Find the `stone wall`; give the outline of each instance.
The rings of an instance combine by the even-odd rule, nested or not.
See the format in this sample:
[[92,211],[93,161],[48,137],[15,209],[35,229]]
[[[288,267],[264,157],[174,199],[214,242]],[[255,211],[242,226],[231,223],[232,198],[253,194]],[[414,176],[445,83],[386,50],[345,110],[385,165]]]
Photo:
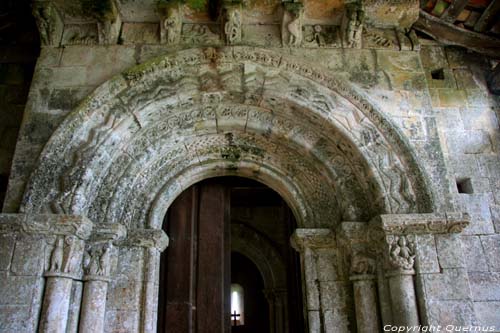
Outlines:
[[[490,66],[487,60],[476,55],[457,49],[430,45],[422,48],[421,55],[422,63],[426,71],[433,110],[437,121],[440,141],[447,168],[446,170],[450,183],[449,189],[458,210],[468,212],[471,216],[471,224],[464,232],[462,249],[457,245],[450,247],[466,253],[464,262],[459,261],[455,263],[456,267],[468,270],[474,308],[478,323],[493,324],[500,327],[500,318],[498,314],[500,307],[500,263],[499,259],[500,243],[500,157],[500,134],[499,127],[500,101],[499,97],[488,93],[485,78]],[[444,73],[442,77],[433,79],[431,74],[440,72]],[[442,270],[447,264],[440,259],[439,264]],[[449,251],[450,245],[440,251]]]

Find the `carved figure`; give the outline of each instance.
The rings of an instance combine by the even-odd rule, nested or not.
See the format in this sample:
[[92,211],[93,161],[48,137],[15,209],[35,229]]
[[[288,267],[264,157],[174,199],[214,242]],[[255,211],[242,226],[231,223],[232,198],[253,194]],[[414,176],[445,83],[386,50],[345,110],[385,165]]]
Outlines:
[[169,9],[167,17],[164,21],[163,26],[165,30],[166,38],[166,43],[170,45],[178,43],[180,41],[182,29],[182,22],[180,10],[176,8]]
[[35,18],[39,31],[42,45],[52,45],[54,35],[55,28],[53,20],[53,9],[50,4],[42,3],[35,3],[33,6],[33,14]]
[[363,255],[362,255],[357,254],[353,256],[351,263],[351,274],[374,274],[375,272],[375,262],[373,259]]
[[408,240],[405,236],[395,236],[390,246],[390,261],[393,266],[407,270],[412,270],[414,265],[415,253],[414,244]]
[[361,47],[361,42],[363,27],[364,15],[364,11],[357,6],[347,6],[346,9],[345,19],[346,21],[344,24],[344,47],[355,48]]
[[62,267],[64,254],[64,241],[62,237],[58,237],[55,245],[51,255],[50,265],[50,269],[48,269],[52,272],[60,272]]
[[98,275],[99,271],[99,252],[95,249],[94,249],[89,246],[88,246],[84,255],[84,259],[83,264],[85,271],[86,275]]
[[105,276],[109,275],[112,247],[111,241],[105,245],[105,246],[99,258],[99,269],[98,273],[101,275]]
[[289,34],[289,39],[288,44],[292,46],[300,46],[300,45],[302,41],[302,28],[301,11],[298,11],[295,15],[295,16],[290,23],[288,23],[287,27]]
[[233,8],[227,10],[227,20],[224,27],[224,31],[226,38],[226,40],[229,45],[240,42],[242,34],[241,33],[241,24],[242,26],[241,17],[241,12],[237,9]]
[[65,240],[66,245],[64,251],[65,254],[64,257],[65,258],[64,263],[63,271],[67,273],[72,272],[76,266],[76,262],[78,258],[78,251],[79,246],[77,238],[73,236],[67,236]]

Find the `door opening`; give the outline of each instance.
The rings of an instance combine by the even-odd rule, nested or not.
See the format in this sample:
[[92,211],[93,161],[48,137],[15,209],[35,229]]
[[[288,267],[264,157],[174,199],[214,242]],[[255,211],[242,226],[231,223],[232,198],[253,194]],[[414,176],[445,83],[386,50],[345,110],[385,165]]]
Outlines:
[[205,180],[185,190],[171,205],[166,215],[163,227],[170,240],[168,248],[162,253],[160,271],[158,321],[158,332],[173,332],[177,333],[192,332],[260,332],[264,333],[303,332],[304,323],[299,258],[290,245],[289,238],[296,227],[293,215],[283,199],[270,188],[256,181],[238,177],[222,177]]

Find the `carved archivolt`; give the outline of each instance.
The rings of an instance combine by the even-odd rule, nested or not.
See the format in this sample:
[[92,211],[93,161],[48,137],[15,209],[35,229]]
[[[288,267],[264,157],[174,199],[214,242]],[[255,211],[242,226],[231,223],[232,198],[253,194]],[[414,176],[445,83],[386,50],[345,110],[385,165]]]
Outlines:
[[156,59],[131,69],[101,86],[74,111],[54,134],[45,148],[25,194],[22,209],[29,212],[49,211],[88,215],[94,221],[123,223],[130,227],[158,227],[169,203],[187,186],[205,178],[229,174],[246,176],[262,181],[272,187],[287,200],[302,226],[330,226],[342,220],[365,220],[379,212],[398,213],[430,211],[432,207],[431,197],[426,188],[426,180],[411,151],[395,127],[356,90],[342,80],[328,75],[324,69],[308,66],[295,59],[264,50],[245,47],[229,47],[220,49],[195,49],[182,51]]

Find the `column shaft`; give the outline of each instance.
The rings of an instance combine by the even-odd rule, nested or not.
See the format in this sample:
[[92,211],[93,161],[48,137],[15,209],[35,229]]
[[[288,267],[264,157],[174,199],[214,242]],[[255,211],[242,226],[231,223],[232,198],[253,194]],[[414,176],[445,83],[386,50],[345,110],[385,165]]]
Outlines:
[[351,279],[353,283],[356,316],[357,328],[358,333],[365,333],[377,332],[379,329],[379,321],[377,309],[376,286],[374,276],[355,276]]
[[51,276],[52,277],[47,277],[40,325],[39,331],[42,333],[66,333],[72,285],[73,279],[65,277]]
[[82,303],[82,310],[79,328],[79,333],[100,333],[104,331],[105,309],[108,284],[108,281],[93,280],[85,281]]
[[416,297],[413,279],[413,274],[396,273],[389,276],[389,285],[392,304],[393,324],[399,326],[418,326],[419,322]]

